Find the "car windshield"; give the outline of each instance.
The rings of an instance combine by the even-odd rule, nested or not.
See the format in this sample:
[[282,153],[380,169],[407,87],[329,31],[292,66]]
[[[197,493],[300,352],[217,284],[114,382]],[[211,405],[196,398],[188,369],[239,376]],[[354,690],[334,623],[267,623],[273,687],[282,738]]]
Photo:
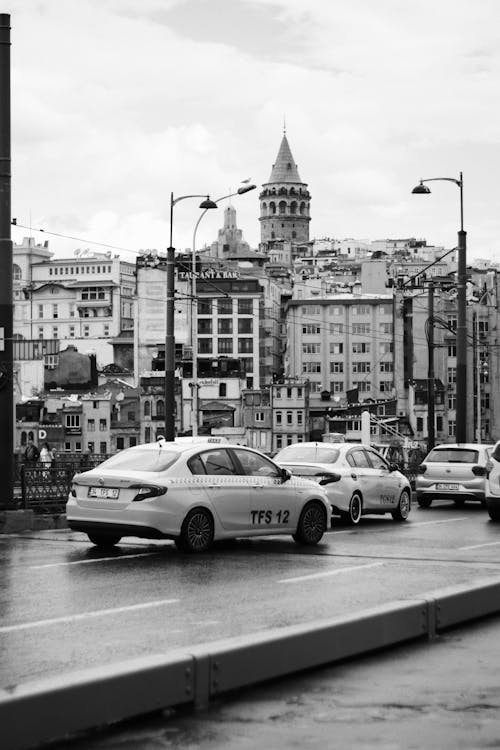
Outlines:
[[99,465],[98,469],[111,469],[115,470],[120,469],[127,471],[161,472],[170,467],[178,458],[180,454],[179,451],[175,450],[158,447],[158,449],[136,449],[126,450],[114,455]]
[[335,463],[339,456],[339,450],[331,447],[320,444],[312,446],[298,445],[289,446],[280,451],[273,459],[278,463],[292,461],[298,461],[318,463]]
[[425,460],[427,463],[478,463],[478,451],[472,449],[454,448],[442,448],[432,450]]

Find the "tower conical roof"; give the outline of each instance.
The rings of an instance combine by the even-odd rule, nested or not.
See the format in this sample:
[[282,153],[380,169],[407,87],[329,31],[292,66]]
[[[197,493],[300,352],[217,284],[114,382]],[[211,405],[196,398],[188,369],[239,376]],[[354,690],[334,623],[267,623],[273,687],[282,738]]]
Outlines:
[[275,164],[273,166],[271,175],[267,183],[302,183],[285,133],[282,140]]

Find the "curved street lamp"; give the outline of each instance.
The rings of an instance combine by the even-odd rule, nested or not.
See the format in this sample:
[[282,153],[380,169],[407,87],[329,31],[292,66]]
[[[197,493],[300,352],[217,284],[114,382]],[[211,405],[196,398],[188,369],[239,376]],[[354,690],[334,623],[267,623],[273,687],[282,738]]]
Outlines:
[[170,241],[167,249],[166,272],[166,324],[165,347],[165,439],[172,442],[175,438],[175,354],[174,321],[175,310],[174,301],[174,291],[175,285],[174,280],[175,250],[173,246],[173,208],[179,202],[188,198],[206,198],[200,204],[200,208],[207,210],[218,206],[205,194],[193,194],[175,197],[171,192],[170,205]]
[[467,443],[467,352],[466,291],[467,276],[466,267],[466,233],[463,228],[463,176],[461,171],[459,179],[444,177],[423,179],[412,191],[413,194],[428,194],[432,191],[424,184],[433,181],[447,181],[455,183],[460,188],[460,229],[458,233],[458,257],[457,280],[457,327],[456,332],[457,354],[456,384],[457,388],[456,433],[456,443]]
[[200,203],[200,208],[204,209],[198,219],[194,228],[193,234],[192,253],[192,258],[191,299],[190,305],[191,317],[191,325],[192,369],[192,402],[191,418],[192,436],[198,435],[198,380],[197,357],[197,316],[194,312],[194,307],[197,301],[196,247],[196,236],[199,225],[206,213],[211,208],[216,208],[218,203],[223,200],[236,196],[244,194],[256,188],[255,184],[248,184],[241,187],[235,192],[223,196],[216,199],[213,205],[207,206]]

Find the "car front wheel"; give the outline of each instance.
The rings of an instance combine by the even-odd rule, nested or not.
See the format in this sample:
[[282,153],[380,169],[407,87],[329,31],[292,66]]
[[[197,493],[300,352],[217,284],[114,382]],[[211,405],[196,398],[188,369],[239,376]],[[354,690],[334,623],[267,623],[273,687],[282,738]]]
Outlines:
[[496,508],[488,507],[488,512],[489,516],[492,521],[499,522],[500,520],[500,508]]
[[207,551],[212,546],[214,535],[214,525],[212,516],[209,511],[203,508],[195,508],[188,513],[182,525],[180,537],[175,540],[177,547],[184,552],[195,553],[199,553]]
[[122,537],[117,535],[112,535],[93,533],[88,533],[88,537],[91,542],[95,545],[101,548],[110,548],[118,544]]
[[403,522],[407,520],[410,510],[410,495],[408,490],[403,490],[400,496],[397,508],[391,513],[394,520],[399,522]]
[[314,545],[318,544],[326,530],[326,513],[324,508],[319,502],[309,502],[302,511],[296,531],[292,538],[299,544],[310,545]]

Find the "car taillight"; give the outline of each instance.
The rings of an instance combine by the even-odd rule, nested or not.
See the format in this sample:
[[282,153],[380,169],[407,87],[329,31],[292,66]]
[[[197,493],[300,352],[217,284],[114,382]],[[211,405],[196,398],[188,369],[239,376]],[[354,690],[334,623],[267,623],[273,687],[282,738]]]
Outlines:
[[167,488],[163,486],[145,485],[136,484],[130,486],[129,489],[133,489],[138,490],[132,501],[132,502],[141,501],[147,498],[152,497],[163,495],[167,492]]
[[486,464],[486,476],[489,477],[489,475],[492,470],[494,465],[492,461],[489,458]]
[[74,484],[72,484],[70,490],[70,494],[72,497],[76,497],[77,496],[76,489]]
[[417,468],[417,474],[423,474],[425,473],[427,468],[426,464],[420,464]]
[[340,481],[341,475],[337,473],[330,473],[315,477],[319,480],[319,485],[325,485],[339,481]]
[[487,471],[486,467],[485,467],[477,465],[472,467],[472,473],[476,476],[486,476],[487,472]]

